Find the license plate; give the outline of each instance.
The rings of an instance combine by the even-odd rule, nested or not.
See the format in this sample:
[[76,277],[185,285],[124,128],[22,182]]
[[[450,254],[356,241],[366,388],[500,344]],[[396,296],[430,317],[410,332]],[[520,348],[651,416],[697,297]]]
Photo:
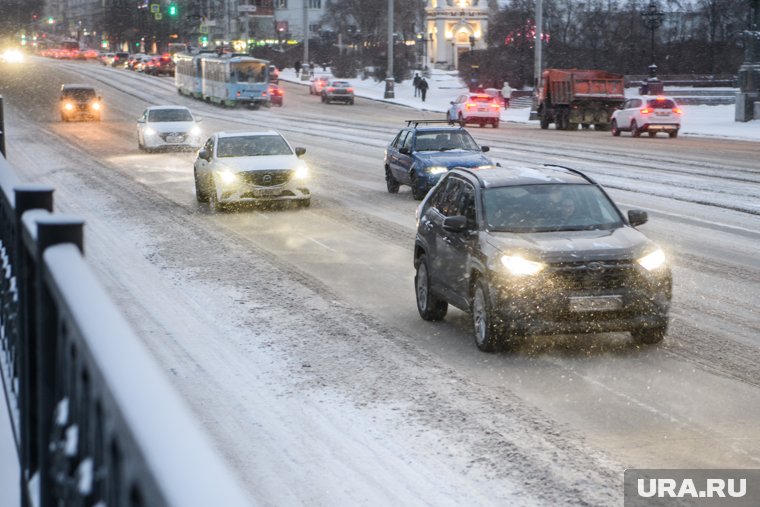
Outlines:
[[612,311],[622,309],[623,303],[621,296],[583,296],[581,297],[569,297],[569,307],[570,311],[575,312]]
[[668,116],[671,114],[668,112],[656,112],[656,116]]
[[276,196],[280,194],[280,190],[270,189],[256,189],[254,192],[257,197],[269,197]]
[[479,110],[477,111],[482,112],[487,112],[489,108],[481,107],[477,109]]
[[183,141],[185,139],[181,136],[167,136],[166,138],[166,142],[171,143],[179,143]]

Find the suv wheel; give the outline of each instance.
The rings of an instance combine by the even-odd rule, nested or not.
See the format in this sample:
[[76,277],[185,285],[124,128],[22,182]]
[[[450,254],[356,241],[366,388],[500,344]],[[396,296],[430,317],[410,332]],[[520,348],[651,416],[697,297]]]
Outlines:
[[196,197],[198,202],[208,202],[209,196],[207,192],[203,187],[202,183],[199,180],[198,175],[196,170],[194,168],[194,177],[195,183]]
[[477,280],[474,291],[471,311],[475,342],[478,348],[484,352],[494,352],[501,338],[499,328],[492,320],[492,311],[487,294],[487,288],[485,283],[482,278]]
[[419,259],[415,277],[415,289],[418,312],[423,319],[429,321],[438,321],[443,319],[447,312],[448,304],[442,300],[433,295],[430,290],[430,280],[426,256],[422,255]]
[[385,166],[385,176],[387,187],[388,192],[394,194],[398,192],[400,184],[399,183],[392,174],[388,166]]
[[630,131],[631,131],[633,137],[639,137],[641,133],[635,120],[632,120],[630,127]]
[[621,133],[618,127],[616,120],[613,120],[611,124],[611,125],[610,129],[613,136],[620,136],[620,132]]
[[663,339],[667,329],[666,327],[655,327],[653,328],[644,328],[633,330],[631,332],[632,337],[635,342],[641,344],[646,344],[648,345],[660,343]]

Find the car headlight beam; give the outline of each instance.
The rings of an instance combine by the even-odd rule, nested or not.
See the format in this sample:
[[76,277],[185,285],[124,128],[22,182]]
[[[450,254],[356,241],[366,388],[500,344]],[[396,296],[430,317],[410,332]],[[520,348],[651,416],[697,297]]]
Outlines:
[[658,249],[636,260],[640,265],[649,271],[652,271],[657,269],[664,265],[666,261],[665,253],[659,248]]
[[227,184],[227,185],[235,183],[237,179],[237,175],[231,171],[227,170],[219,171],[219,175],[223,184]]
[[97,111],[101,109],[101,104],[97,102],[95,102],[91,104],[92,109]]
[[305,163],[296,168],[294,175],[294,179],[303,179],[307,178],[309,173],[308,167]]
[[190,135],[196,136],[200,136],[202,132],[199,126],[193,126],[190,131],[189,130]]
[[544,263],[528,260],[519,255],[503,255],[501,258],[502,265],[512,274],[518,276],[529,276],[534,275],[543,270],[546,266]]
[[144,134],[150,136],[155,135],[156,133],[156,132],[153,128],[149,127],[146,127],[144,130]]
[[431,166],[427,168],[427,172],[430,174],[439,174],[447,172],[448,168],[443,166]]

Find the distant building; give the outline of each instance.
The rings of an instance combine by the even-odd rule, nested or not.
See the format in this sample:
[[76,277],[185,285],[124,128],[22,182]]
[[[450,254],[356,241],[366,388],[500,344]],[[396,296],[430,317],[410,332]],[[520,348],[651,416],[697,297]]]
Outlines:
[[489,7],[487,0],[427,0],[425,10],[426,14],[427,50],[429,65],[440,68],[458,68],[459,54],[473,50],[486,48],[485,38],[488,28]]

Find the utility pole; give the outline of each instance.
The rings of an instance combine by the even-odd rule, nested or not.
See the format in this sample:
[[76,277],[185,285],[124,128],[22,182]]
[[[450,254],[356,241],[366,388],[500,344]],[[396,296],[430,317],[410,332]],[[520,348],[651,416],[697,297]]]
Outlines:
[[388,58],[387,65],[386,84],[384,98],[395,98],[394,87],[394,73],[393,64],[394,56],[393,52],[394,46],[393,36],[394,14],[394,0],[388,0],[388,29],[387,56]]
[[534,120],[538,119],[537,106],[538,108],[538,90],[541,82],[542,66],[542,49],[543,33],[542,29],[543,25],[542,18],[542,0],[536,0],[535,40],[534,45],[534,72],[533,95],[532,105],[529,119]]
[[308,4],[309,0],[303,0],[303,14],[304,36],[304,46],[303,61],[305,65],[309,65],[309,27]]

